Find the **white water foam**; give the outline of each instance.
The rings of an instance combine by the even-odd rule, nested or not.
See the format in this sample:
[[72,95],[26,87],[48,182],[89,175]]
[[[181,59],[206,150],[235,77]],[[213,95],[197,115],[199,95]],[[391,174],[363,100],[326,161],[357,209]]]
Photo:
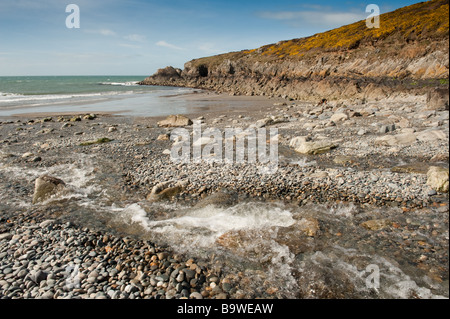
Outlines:
[[[295,223],[292,212],[277,204],[257,203],[240,203],[232,207],[222,208],[211,205],[202,208],[174,209],[176,215],[160,220],[153,220],[144,208],[136,203],[122,208],[114,207],[110,210],[119,215],[116,218],[129,224],[129,226],[138,225],[138,232],[147,232],[151,239],[156,239],[170,245],[176,251],[183,253],[189,252],[198,255],[205,253],[222,254],[224,248],[218,241],[223,235],[237,233],[244,234],[244,243],[235,249],[231,247],[232,255],[245,263],[253,263],[259,267],[263,265],[265,272],[251,271],[254,285],[267,285],[278,288],[283,295],[293,297],[296,291],[296,281],[292,274],[295,257],[286,245],[281,244],[274,240],[278,234],[278,227],[289,227]],[[240,243],[239,237],[236,243]]]
[[312,161],[308,162],[306,158],[302,158],[302,159],[295,161],[291,161],[290,164],[299,165],[297,166],[304,167],[308,167],[317,165],[317,163],[316,161]]
[[[330,274],[340,275],[345,274],[345,278],[340,278],[341,281],[348,280],[353,283],[354,289],[364,295],[370,296],[374,291],[380,298],[408,299],[415,295],[422,299],[442,299],[447,297],[433,293],[428,287],[422,287],[401,269],[390,261],[383,257],[376,255],[362,253],[354,249],[341,247],[336,245],[331,250],[323,251],[318,251],[307,257],[307,265],[313,264],[316,269],[328,269]],[[379,268],[379,288],[366,287],[366,280],[369,274],[364,267],[370,266],[371,264]],[[300,267],[300,271],[308,273],[310,265],[305,268]],[[355,265],[358,264],[360,269]]]
[[73,94],[59,94],[37,95],[26,95],[7,93],[0,94],[0,107],[15,107],[23,103],[28,107],[33,107],[59,104],[69,102],[78,102],[89,101],[90,103],[94,103],[102,101],[106,101],[109,97],[115,97],[128,96],[141,93],[128,90],[130,91],[113,91],[97,93]]
[[197,247],[209,248],[215,245],[216,240],[225,233],[238,230],[265,229],[275,226],[279,226],[286,227],[291,225],[295,222],[292,217],[292,213],[279,207],[275,207],[254,203],[243,203],[227,208],[219,208],[211,205],[203,208],[186,210],[182,215],[162,220],[151,220],[144,209],[137,204],[130,205],[124,208],[122,213],[122,217],[136,223],[140,223],[146,231],[166,237],[170,233],[170,240],[180,244],[186,242]]
[[[0,103],[18,102],[35,101],[48,101],[68,99],[75,98],[102,96],[104,94],[100,93],[78,94],[64,94],[56,95],[58,94],[42,95],[30,95],[10,94],[7,93],[6,95],[0,96]],[[112,92],[108,92],[109,94]]]
[[328,209],[322,210],[326,213],[333,216],[347,218],[352,218],[358,210],[356,206],[352,203],[349,203],[351,204],[333,206]]
[[12,93],[8,93],[0,92],[0,101],[1,99],[1,98],[12,97],[17,97],[24,96],[24,95]]
[[[94,166],[92,160],[88,157],[80,157],[76,162],[68,164],[61,164],[46,168],[25,168],[16,166],[4,165],[0,165],[0,172],[9,177],[24,184],[34,183],[37,178],[44,175],[50,175],[62,179],[66,184],[66,191],[61,196],[57,196],[50,198],[42,203],[44,205],[56,200],[75,198],[87,199],[89,195],[101,191],[101,187],[92,182],[94,178]],[[15,204],[21,207],[28,207],[31,205],[31,201],[23,201],[16,198],[9,200],[16,200]]]
[[129,81],[127,82],[100,82],[99,84],[103,85],[120,86],[138,86],[139,81]]

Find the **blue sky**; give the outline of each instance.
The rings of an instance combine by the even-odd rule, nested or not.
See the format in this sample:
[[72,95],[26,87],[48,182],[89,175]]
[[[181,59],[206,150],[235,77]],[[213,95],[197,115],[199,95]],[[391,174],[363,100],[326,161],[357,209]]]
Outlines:
[[[280,0],[276,1],[261,0],[257,1],[233,0],[222,1],[190,0],[163,1],[135,0],[0,0],[0,76],[21,75],[151,75],[159,68],[169,65],[182,68],[184,63],[192,59],[221,53],[251,49],[283,40],[308,36],[364,19],[370,14],[365,12],[366,5],[373,3],[378,5],[382,13],[419,2],[406,0],[332,1],[309,0],[303,1]],[[72,3],[80,7],[80,28],[67,29],[66,24],[66,6]]]

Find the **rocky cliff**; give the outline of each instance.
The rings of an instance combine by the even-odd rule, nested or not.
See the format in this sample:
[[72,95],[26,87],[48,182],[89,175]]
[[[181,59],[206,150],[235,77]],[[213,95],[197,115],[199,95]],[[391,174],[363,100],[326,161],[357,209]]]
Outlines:
[[380,28],[368,29],[364,20],[310,37],[280,42],[252,50],[247,50],[192,60],[186,63],[183,70],[168,67],[160,70],[140,83],[146,85],[180,86],[215,90],[219,92],[227,92],[233,95],[256,95],[277,96],[300,100],[315,100],[325,98],[329,100],[352,99],[363,101],[393,96],[400,94],[426,94],[433,88],[440,87],[448,90],[449,66],[449,0],[434,0],[402,8],[380,16]]

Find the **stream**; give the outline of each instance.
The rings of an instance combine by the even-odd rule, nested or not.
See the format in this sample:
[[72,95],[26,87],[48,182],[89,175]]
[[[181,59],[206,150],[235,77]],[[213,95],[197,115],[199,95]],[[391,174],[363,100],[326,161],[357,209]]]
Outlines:
[[[362,206],[346,203],[309,204],[302,206],[274,201],[243,201],[231,206],[211,205],[193,207],[179,202],[161,202],[151,203],[124,192],[118,181],[121,175],[115,164],[87,155],[75,155],[65,163],[46,168],[26,168],[0,163],[0,190],[2,211],[12,215],[16,210],[25,211],[32,209],[31,198],[35,179],[43,174],[56,175],[68,184],[66,192],[39,205],[61,211],[61,218],[83,225],[149,240],[168,247],[177,253],[195,256],[221,269],[223,275],[239,284],[239,289],[247,296],[267,296],[279,298],[449,298],[448,269],[448,217],[432,208],[403,211],[399,208]],[[363,227],[364,222],[376,220],[375,226]]]

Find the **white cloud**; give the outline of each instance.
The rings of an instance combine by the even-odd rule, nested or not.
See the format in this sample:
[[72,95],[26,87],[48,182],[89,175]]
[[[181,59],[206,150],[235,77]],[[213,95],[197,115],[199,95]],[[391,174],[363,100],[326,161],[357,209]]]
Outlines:
[[39,1],[29,0],[18,0],[14,1],[4,1],[0,2],[0,8],[5,10],[8,9],[20,9],[24,10],[29,9],[40,9],[58,6],[59,5],[61,5],[60,1],[56,0],[43,0]]
[[95,30],[84,30],[84,32],[93,34],[97,34],[105,36],[116,36],[116,32],[113,31],[109,29],[99,29]]
[[275,20],[279,20],[287,23],[293,26],[300,27],[300,26],[304,27],[310,25],[314,26],[333,27],[337,27],[353,23],[365,19],[367,14],[364,12],[339,12],[328,10],[316,10],[318,11],[310,10],[308,11],[286,11],[272,12],[268,11],[264,12],[259,12],[258,14],[261,18]]
[[145,42],[146,37],[144,35],[136,34],[129,34],[131,35],[124,36],[124,39],[135,42],[141,42],[141,43]]
[[312,4],[308,4],[304,3],[306,4],[301,4],[300,3],[301,7],[314,10],[317,11],[330,11],[334,9],[332,7],[327,5]]
[[138,45],[130,44],[121,43],[118,45],[122,47],[129,48],[138,49],[142,47]]
[[102,29],[100,31],[99,29],[99,33],[102,35],[107,36],[114,36],[117,34],[113,31],[108,29]]
[[160,41],[156,43],[157,46],[164,47],[177,50],[184,50],[184,49],[175,45],[168,43],[165,41]]

